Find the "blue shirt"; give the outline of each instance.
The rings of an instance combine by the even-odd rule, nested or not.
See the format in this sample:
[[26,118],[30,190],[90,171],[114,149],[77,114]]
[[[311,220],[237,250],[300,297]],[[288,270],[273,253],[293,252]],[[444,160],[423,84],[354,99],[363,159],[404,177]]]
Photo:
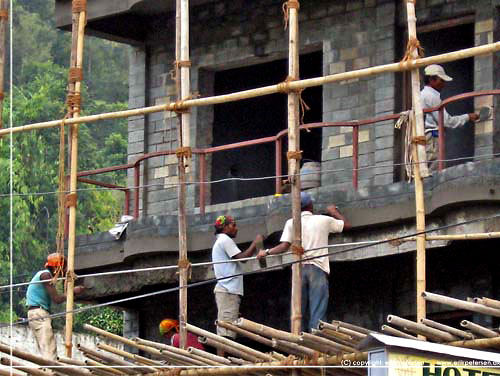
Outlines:
[[[27,290],[26,299],[26,306],[38,306],[49,312],[51,307],[51,298],[47,291],[45,287],[45,283],[30,283]],[[31,281],[32,282],[39,282],[42,274],[46,272],[50,274],[49,270],[41,270],[35,274]]]
[[[241,251],[235,243],[228,235],[222,233],[217,235],[217,239],[212,249],[212,259],[214,262],[231,260],[232,257],[240,253]],[[218,281],[214,290],[222,291],[243,296],[243,276],[237,276]],[[221,278],[241,273],[243,273],[239,262],[233,262],[222,263],[213,265],[216,278]]]

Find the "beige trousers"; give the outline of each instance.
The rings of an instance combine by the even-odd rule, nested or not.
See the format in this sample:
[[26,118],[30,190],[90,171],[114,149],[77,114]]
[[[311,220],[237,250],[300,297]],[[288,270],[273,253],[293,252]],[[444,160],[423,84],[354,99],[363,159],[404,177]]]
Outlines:
[[[218,311],[217,320],[222,321],[227,321],[232,323],[235,320],[239,318],[239,309],[241,301],[241,295],[233,294],[225,292],[215,291],[215,295]],[[217,329],[217,335],[231,338],[235,339],[237,335],[235,332],[218,326]]]
[[439,148],[438,143],[438,137],[433,137],[431,132],[429,132],[425,134],[426,138],[426,149],[427,161],[430,174],[431,173],[438,170],[438,152]]
[[52,360],[56,360],[57,356],[56,342],[52,328],[50,315],[50,313],[41,308],[28,310],[29,327],[30,327],[36,339],[39,351],[44,358]]

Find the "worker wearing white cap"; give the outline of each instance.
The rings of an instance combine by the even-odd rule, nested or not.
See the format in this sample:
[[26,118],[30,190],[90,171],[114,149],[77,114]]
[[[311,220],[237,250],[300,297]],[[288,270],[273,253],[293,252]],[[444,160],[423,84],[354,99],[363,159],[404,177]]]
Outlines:
[[[452,77],[448,76],[442,66],[434,64],[426,67],[424,73],[425,73],[424,80],[425,85],[421,92],[422,109],[426,109],[438,106],[442,103],[440,93],[447,81],[453,81]],[[439,113],[436,111],[424,115],[425,122],[426,152],[428,164],[431,171],[437,170],[438,142],[438,123]],[[455,116],[450,116],[445,108],[444,113],[444,127],[453,128],[461,127],[469,121],[478,121],[479,115],[475,113],[466,114]]]

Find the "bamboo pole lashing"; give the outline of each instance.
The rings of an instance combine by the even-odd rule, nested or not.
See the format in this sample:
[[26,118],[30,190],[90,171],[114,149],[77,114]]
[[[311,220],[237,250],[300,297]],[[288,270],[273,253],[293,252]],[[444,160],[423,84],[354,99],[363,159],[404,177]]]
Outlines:
[[428,292],[423,292],[422,295],[425,300],[454,307],[457,308],[480,313],[497,317],[500,317],[500,310],[475,303],[463,301],[458,299],[452,298],[445,296]]
[[422,324],[423,324],[433,328],[449,332],[449,333],[458,337],[461,337],[465,339],[475,339],[474,335],[470,333],[450,326],[442,324],[438,322],[432,320],[426,319],[421,320]]
[[424,339],[411,335],[407,333],[394,328],[388,325],[382,325],[381,330],[386,333],[393,336],[409,339],[424,341]]
[[462,320],[460,323],[461,326],[468,329],[472,332],[480,335],[487,338],[494,338],[499,336],[499,333],[475,323],[471,322],[467,320]]

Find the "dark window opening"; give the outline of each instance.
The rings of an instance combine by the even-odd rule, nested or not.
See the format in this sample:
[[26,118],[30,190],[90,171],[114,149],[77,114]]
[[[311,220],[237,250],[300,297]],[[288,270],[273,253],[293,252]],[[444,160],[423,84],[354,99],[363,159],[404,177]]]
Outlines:
[[[217,146],[272,136],[287,128],[287,96],[283,94],[275,94],[266,96],[222,104],[214,106],[213,146]],[[271,143],[214,153],[212,157],[212,180],[224,179],[232,177],[252,178],[253,177],[275,176],[275,144]],[[279,60],[267,63],[223,71],[215,73],[214,95],[225,94],[278,83],[287,77],[287,60]],[[212,186],[211,203],[214,204],[241,200],[249,198],[270,195],[275,192],[275,179],[240,181],[236,180],[217,183]],[[322,87],[315,87],[303,91],[302,98],[311,109],[304,114],[304,123],[322,122]],[[304,152],[303,158],[321,162],[321,129],[316,129],[310,132],[301,131],[301,148]],[[322,76],[322,52],[314,52],[300,57],[301,79]],[[287,171],[286,158],[282,158],[283,162],[283,174]],[[283,142],[284,156],[288,144]]]

